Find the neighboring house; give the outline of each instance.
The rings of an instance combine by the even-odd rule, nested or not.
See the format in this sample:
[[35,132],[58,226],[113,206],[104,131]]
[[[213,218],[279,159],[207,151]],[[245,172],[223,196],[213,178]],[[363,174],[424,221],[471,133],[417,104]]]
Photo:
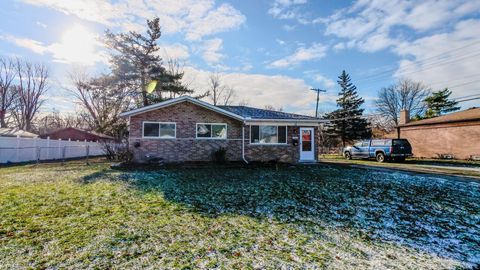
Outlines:
[[38,135],[30,132],[25,131],[20,129],[14,128],[0,128],[0,137],[15,137],[30,138],[34,138],[38,137]]
[[106,142],[113,141],[116,139],[110,136],[92,131],[89,131],[77,128],[71,127],[60,129],[51,132],[45,133],[40,135],[41,138],[49,138],[54,140],[58,140],[58,139],[62,140],[83,141],[87,140],[88,141],[101,141]]
[[397,127],[397,137],[404,138],[408,139],[413,149],[414,157],[439,158],[470,159],[480,156],[480,108],[472,108],[467,110],[456,112],[433,118],[415,121],[410,121],[408,111],[402,111],[400,117],[399,125]]
[[184,96],[122,113],[121,117],[129,117],[129,141],[136,162],[145,162],[152,158],[161,159],[167,162],[202,161],[210,161],[213,152],[225,147],[228,161],[270,161],[274,160],[293,163],[301,161],[313,161],[317,160],[318,127],[321,120],[308,116],[254,108],[243,106],[215,106],[188,96]]

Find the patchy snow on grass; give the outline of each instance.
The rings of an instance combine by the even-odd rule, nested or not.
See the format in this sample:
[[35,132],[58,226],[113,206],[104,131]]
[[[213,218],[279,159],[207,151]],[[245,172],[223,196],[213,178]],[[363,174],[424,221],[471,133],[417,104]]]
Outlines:
[[168,169],[152,171],[112,171],[106,166],[67,166],[50,166],[7,168],[0,169],[0,269],[25,268],[68,269],[89,268],[135,268],[168,269],[188,268],[213,269],[450,269],[480,265],[480,186],[477,182],[459,181],[446,178],[331,166],[298,166],[274,168],[226,168]]

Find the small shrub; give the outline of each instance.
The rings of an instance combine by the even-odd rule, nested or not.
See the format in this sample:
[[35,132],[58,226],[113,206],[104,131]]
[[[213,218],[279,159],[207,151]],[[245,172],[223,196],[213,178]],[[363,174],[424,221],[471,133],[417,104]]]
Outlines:
[[228,151],[225,148],[221,147],[220,148],[214,151],[213,150],[212,157],[213,162],[221,164],[223,164],[227,162],[226,152]]
[[128,144],[115,144],[105,143],[103,146],[107,160],[114,161],[119,161],[125,163],[131,163],[133,160],[133,154],[130,150],[128,146]]

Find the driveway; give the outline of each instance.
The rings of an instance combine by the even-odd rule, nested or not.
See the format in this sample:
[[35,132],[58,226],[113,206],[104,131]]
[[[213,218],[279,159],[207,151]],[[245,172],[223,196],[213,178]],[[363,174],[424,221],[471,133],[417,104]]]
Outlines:
[[423,173],[441,175],[463,177],[477,179],[480,181],[480,163],[471,161],[462,162],[458,161],[447,162],[447,161],[424,160],[410,159],[403,163],[395,162],[386,162],[380,163],[373,160],[367,160],[359,159],[347,160],[339,156],[329,156],[324,158],[320,158],[320,163],[342,165],[371,168],[378,168],[416,173]]

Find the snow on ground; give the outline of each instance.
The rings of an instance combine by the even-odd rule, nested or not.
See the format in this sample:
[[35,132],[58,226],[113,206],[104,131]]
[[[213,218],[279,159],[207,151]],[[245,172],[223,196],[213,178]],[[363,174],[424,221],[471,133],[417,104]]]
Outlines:
[[459,181],[446,178],[360,169],[348,169],[343,167],[325,166],[311,166],[300,169],[258,170],[246,173],[241,169],[212,173],[212,170],[194,170],[175,173],[175,177],[168,177],[161,188],[168,199],[186,204],[198,210],[215,215],[234,213],[258,217],[274,218],[284,222],[314,224],[330,229],[341,228],[362,233],[372,238],[416,248],[422,251],[461,262],[466,266],[480,264],[480,183],[473,181]]

